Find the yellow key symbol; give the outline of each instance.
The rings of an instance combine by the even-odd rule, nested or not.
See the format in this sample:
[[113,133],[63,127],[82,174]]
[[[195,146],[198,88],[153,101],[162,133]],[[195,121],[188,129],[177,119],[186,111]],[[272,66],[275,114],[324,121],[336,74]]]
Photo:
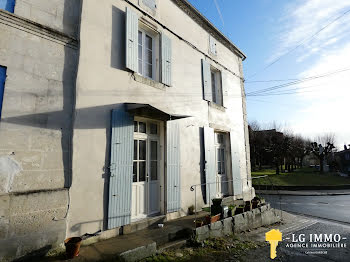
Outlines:
[[270,244],[270,255],[271,259],[277,258],[276,257],[276,250],[279,241],[282,241],[282,233],[277,229],[278,230],[274,229],[271,230],[265,234],[265,240],[269,242]]

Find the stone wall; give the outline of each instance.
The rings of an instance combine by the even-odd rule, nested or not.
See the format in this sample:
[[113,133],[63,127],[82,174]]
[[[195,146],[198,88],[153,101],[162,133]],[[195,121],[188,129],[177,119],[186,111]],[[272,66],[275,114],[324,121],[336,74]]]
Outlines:
[[15,14],[11,14],[0,10],[0,65],[7,67],[7,72],[0,128],[0,261],[5,261],[20,257],[38,249],[48,249],[62,243],[65,237],[67,211],[69,201],[68,190],[64,188],[70,186],[71,162],[72,113],[74,107],[75,79],[78,55],[77,42],[68,36],[33,23]]
[[81,2],[83,0],[20,0],[16,0],[15,10],[15,14],[30,20],[49,27],[63,32],[67,34],[72,36],[77,37],[79,33]]
[[282,219],[280,217],[277,213],[277,210],[270,208],[269,203],[259,208],[254,209],[251,211],[245,212],[216,222],[211,224],[196,228],[195,232],[198,242],[209,238],[221,237],[257,228],[264,226],[270,225],[278,222]]

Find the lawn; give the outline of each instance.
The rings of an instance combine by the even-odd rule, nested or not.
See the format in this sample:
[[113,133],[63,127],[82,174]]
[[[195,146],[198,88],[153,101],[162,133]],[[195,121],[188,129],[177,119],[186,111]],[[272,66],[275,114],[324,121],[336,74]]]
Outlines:
[[291,173],[281,173],[277,175],[274,169],[265,169],[260,171],[252,172],[252,177],[260,176],[264,175],[268,175],[268,177],[264,178],[253,179],[253,185],[264,185],[287,186],[298,186],[321,185],[339,185],[350,184],[350,177],[341,177],[334,173],[321,173],[311,168],[302,168],[295,171]]

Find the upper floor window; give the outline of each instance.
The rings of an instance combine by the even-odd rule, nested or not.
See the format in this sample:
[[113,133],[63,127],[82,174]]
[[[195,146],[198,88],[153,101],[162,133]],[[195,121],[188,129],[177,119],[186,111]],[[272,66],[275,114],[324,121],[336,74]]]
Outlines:
[[221,79],[221,75],[220,71],[217,70],[212,68],[211,71],[211,75],[212,93],[212,102],[222,106],[222,92]]
[[[157,31],[156,26],[151,25],[151,23],[147,21],[140,21],[137,13],[132,8],[126,7],[126,67],[132,71],[137,73],[152,80],[159,81],[168,86],[171,86],[172,79],[171,75],[172,67],[172,45],[171,40],[163,31],[161,34]],[[158,66],[155,64],[160,61]],[[159,71],[155,69],[159,67]],[[143,24],[147,24],[147,26]]]
[[148,33],[142,30],[138,30],[138,73],[146,77],[153,79],[155,79],[155,57],[154,38]]
[[208,101],[212,102],[218,105],[223,106],[223,94],[222,89],[221,72],[217,69],[212,66],[206,61],[203,58],[202,63],[202,69],[203,85],[204,99]]
[[0,0],[0,9],[2,9],[12,13],[14,12],[15,2],[15,0]]

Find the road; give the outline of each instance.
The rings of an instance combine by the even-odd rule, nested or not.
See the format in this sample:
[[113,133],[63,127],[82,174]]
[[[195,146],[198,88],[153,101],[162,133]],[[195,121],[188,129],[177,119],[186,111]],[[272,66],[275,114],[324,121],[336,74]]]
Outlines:
[[350,223],[350,195],[324,196],[302,196],[280,195],[282,196],[274,195],[262,195],[271,206],[275,208],[280,209],[291,212],[323,218],[341,222]]
[[[282,242],[279,242],[277,249],[277,256],[273,261],[289,262],[350,262],[350,226],[333,222],[316,219],[312,219],[296,215],[294,218],[294,222],[273,226],[273,228],[279,229],[283,235]],[[321,234],[339,234],[341,237],[340,243],[344,246],[340,247],[311,247],[314,243],[310,242],[310,233],[314,238],[314,234],[320,235]],[[246,256],[240,260],[244,262],[265,262],[272,261],[269,257],[270,253],[270,245],[254,250],[250,251]],[[257,233],[253,232],[251,238],[256,241],[263,241],[264,236],[264,232]],[[298,237],[301,236],[301,240],[305,239],[304,245],[305,243],[309,246],[292,246],[294,245],[303,244]],[[298,241],[294,242],[293,243],[293,238]],[[272,228],[268,228],[266,231],[270,230]],[[319,244],[328,243],[329,242],[325,242]]]

